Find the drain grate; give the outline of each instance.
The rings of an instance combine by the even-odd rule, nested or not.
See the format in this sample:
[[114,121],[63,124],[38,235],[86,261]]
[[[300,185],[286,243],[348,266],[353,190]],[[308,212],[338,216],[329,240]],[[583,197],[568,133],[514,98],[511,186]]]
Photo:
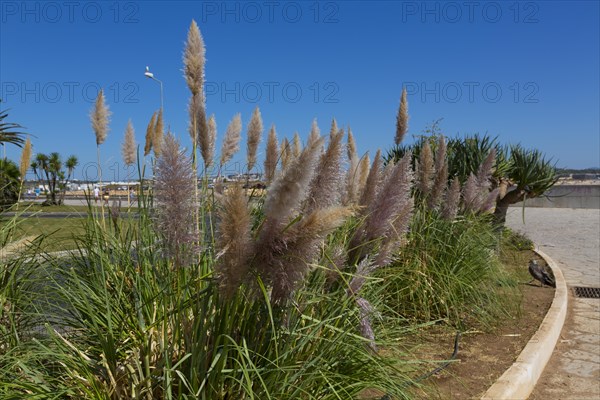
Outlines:
[[597,299],[600,298],[600,288],[594,287],[573,287],[574,295],[579,298],[593,298]]

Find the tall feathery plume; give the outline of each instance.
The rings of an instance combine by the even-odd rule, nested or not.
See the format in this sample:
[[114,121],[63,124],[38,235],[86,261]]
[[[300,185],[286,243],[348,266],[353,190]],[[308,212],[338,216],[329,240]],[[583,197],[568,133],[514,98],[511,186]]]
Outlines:
[[[366,217],[362,225],[356,232],[351,241],[350,248],[356,249],[353,253],[351,261],[355,262],[360,260],[370,251],[366,248],[376,245],[372,241],[386,237],[393,228],[393,223],[400,212],[409,204],[413,177],[413,172],[410,165],[412,156],[411,152],[407,152],[403,158],[394,166],[392,171],[381,184],[382,186],[373,202],[367,205],[367,210]],[[366,247],[365,243],[373,243]]]
[[205,50],[204,42],[196,21],[192,19],[188,32],[186,45],[183,56],[184,70],[184,76],[189,89],[193,95],[189,107],[192,130],[191,133],[195,144],[197,139],[201,142],[205,139],[208,133],[208,128],[206,118],[204,84]]
[[264,164],[265,178],[267,184],[270,184],[273,180],[275,176],[276,169],[278,161],[278,157],[279,147],[276,132],[275,125],[273,124],[269,132],[266,150],[266,155]]
[[447,148],[445,140],[443,136],[440,135],[435,155],[435,176],[432,188],[431,189],[430,195],[427,200],[429,209],[437,209],[442,199],[448,180],[448,173]]
[[[135,163],[137,156],[137,152],[135,138],[135,134],[133,126],[131,119],[129,119],[126,127],[125,132],[124,140],[122,144],[122,156],[125,166],[128,167]],[[127,184],[128,202],[128,206],[132,205],[131,204],[131,197],[129,194],[129,181]]]
[[362,194],[366,185],[367,180],[370,172],[370,165],[371,161],[368,153],[367,153],[359,160],[358,171],[358,178],[357,182],[356,195],[357,201],[359,201]]
[[352,158],[357,156],[357,152],[355,140],[350,127],[348,127],[348,131],[347,148],[348,159],[351,160]]
[[248,273],[250,265],[250,255],[252,242],[251,233],[251,220],[248,208],[248,201],[241,186],[235,184],[224,196],[221,206],[218,211],[219,226],[218,231],[217,248],[219,252],[215,268],[220,281],[220,288],[226,298],[231,296],[244,280]]
[[290,152],[291,152],[289,141],[285,137],[281,143],[280,157],[281,161],[281,170],[284,171],[286,170],[291,160]]
[[323,208],[333,206],[338,204],[340,197],[340,190],[343,180],[342,167],[343,145],[342,147],[343,132],[341,129],[337,134],[332,137],[325,152],[321,156],[314,175],[310,185],[310,189],[304,207],[305,213],[309,213],[318,208]]
[[150,120],[146,130],[145,142],[144,151],[144,157],[148,155],[152,150],[153,146],[155,128],[155,124],[157,115],[157,112],[154,112]]
[[206,137],[206,141],[201,147],[201,152],[204,162],[206,172],[213,162],[217,132],[216,119],[213,113],[208,120],[208,129]]
[[471,173],[467,179],[462,189],[462,194],[463,202],[462,209],[465,211],[476,211],[479,207],[478,203],[479,193],[477,181],[477,178]]
[[316,118],[312,121],[311,129],[307,143],[307,146],[309,146],[314,142],[320,138],[320,130],[318,126]]
[[378,149],[369,172],[364,189],[363,189],[359,203],[359,205],[363,207],[363,210],[366,210],[366,206],[372,203],[377,193],[377,189],[381,176],[382,160],[381,155],[381,151]]
[[318,155],[318,150],[324,140],[320,140],[305,148],[299,157],[290,164],[287,169],[277,176],[268,192],[263,208],[265,214],[265,218],[253,249],[254,260],[253,264],[266,283],[273,284],[275,279],[281,277],[281,266],[277,267],[278,262],[277,257],[284,252],[287,246],[282,234],[292,217],[306,197],[310,183],[312,179]]
[[96,142],[98,146],[102,144],[105,140],[107,136],[109,129],[109,125],[111,112],[110,112],[108,107],[105,103],[105,97],[103,93],[103,89],[101,89],[96,99],[95,104],[93,108],[90,113],[90,117],[93,130],[96,138]]
[[318,156],[316,149],[322,144],[323,138],[304,149],[299,157],[290,164],[284,173],[280,174],[271,186],[271,190],[268,193],[263,208],[266,216],[265,227],[270,220],[278,223],[287,219],[298,207],[308,194],[308,188],[313,176],[316,163]]
[[233,156],[239,149],[239,144],[241,137],[242,123],[241,119],[241,115],[238,113],[233,117],[228,126],[226,130],[221,150],[220,165],[221,167],[225,165]]
[[397,115],[396,131],[395,142],[396,146],[400,144],[405,136],[408,130],[408,119],[409,121],[408,108],[407,95],[406,88],[403,88],[401,96],[400,104]]
[[349,164],[346,177],[346,185],[345,194],[343,200],[343,204],[347,205],[351,204],[356,203],[357,199],[357,183],[359,179],[359,160],[358,155],[356,152],[356,146],[353,137],[349,131],[347,146],[348,160]]
[[291,153],[293,158],[298,158],[302,150],[302,145],[300,137],[298,133],[299,132],[295,132],[293,138]]
[[134,164],[136,160],[136,150],[135,133],[133,125],[131,119],[129,119],[125,130],[124,141],[123,141],[121,150],[122,152],[122,157],[125,164],[127,166]]
[[352,211],[345,207],[334,206],[326,208],[318,208],[293,225],[283,233],[284,250],[274,256],[270,267],[272,286],[271,300],[276,304],[281,304],[291,297],[294,291],[299,285],[308,272],[310,263],[312,263],[319,253],[326,235],[336,228],[343,224],[346,219],[352,215]]
[[486,213],[493,212],[495,208],[500,191],[500,189],[499,188],[495,188],[490,192],[489,193],[478,211],[481,213]]
[[[98,95],[94,106],[90,114],[91,124],[96,137],[97,149],[97,163],[100,187],[102,184],[102,171],[100,159],[100,146],[106,139],[109,129],[110,116],[111,114],[105,102],[105,99],[102,88]],[[101,203],[102,215],[103,227],[104,225],[104,216],[103,203]]]
[[247,128],[247,164],[248,172],[252,169],[256,162],[257,151],[263,130],[263,125],[260,111],[257,105],[254,111],[250,121]]
[[20,202],[22,189],[26,176],[27,170],[29,169],[32,152],[32,144],[28,136],[23,147],[20,159],[19,167],[20,181],[20,187],[18,192],[17,209]]
[[160,207],[157,208],[156,225],[163,239],[163,248],[165,255],[172,258],[175,267],[180,267],[187,264],[197,249],[194,245],[198,234],[195,223],[190,217],[195,211],[195,186],[196,181],[191,160],[180,147],[179,142],[170,132],[164,137],[163,150],[157,161],[154,188],[155,198]]
[[336,119],[334,117],[332,120],[330,131],[330,140],[333,136],[333,135],[337,133],[339,129],[337,123]]
[[155,157],[158,158],[160,155],[162,148],[163,138],[164,134],[163,111],[161,108],[156,119],[156,124],[154,130],[153,141],[153,149]]
[[428,141],[426,140],[422,147],[421,152],[418,163],[417,172],[417,187],[423,199],[429,196],[429,194],[433,185],[434,165],[433,157],[431,147]]
[[459,207],[461,190],[460,182],[458,178],[459,177],[455,177],[447,191],[446,197],[443,205],[442,212],[442,217],[447,220],[451,221],[455,219],[457,215]]
[[487,192],[491,185],[490,181],[496,156],[496,149],[492,149],[484,160],[479,167],[476,177],[477,179],[477,184],[479,188],[482,192]]
[[26,140],[21,154],[19,166],[19,170],[21,181],[22,182],[25,180],[26,174],[30,166],[31,157],[32,153],[32,145],[29,136]]

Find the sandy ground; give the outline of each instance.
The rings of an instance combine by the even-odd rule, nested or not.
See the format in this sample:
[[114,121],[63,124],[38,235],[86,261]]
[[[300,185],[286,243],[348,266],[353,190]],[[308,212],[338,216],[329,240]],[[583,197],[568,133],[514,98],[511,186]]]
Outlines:
[[[525,221],[523,222],[520,208],[511,208],[507,217],[507,226],[525,233],[539,245],[540,249],[552,257],[563,271],[568,286],[600,287],[600,209],[527,208],[525,212]],[[559,341],[550,361],[530,398],[538,400],[559,399],[596,400],[600,398],[600,299],[585,299],[575,298],[570,290],[568,316]]]

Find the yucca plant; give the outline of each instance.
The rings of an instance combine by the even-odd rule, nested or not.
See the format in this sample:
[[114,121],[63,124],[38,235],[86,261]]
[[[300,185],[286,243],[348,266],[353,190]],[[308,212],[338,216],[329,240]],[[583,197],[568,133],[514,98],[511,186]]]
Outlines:
[[556,171],[555,163],[545,157],[543,153],[535,149],[526,149],[519,145],[514,145],[510,147],[510,156],[506,173],[507,181],[506,187],[502,191],[499,198],[494,215],[497,224],[504,225],[508,208],[512,204],[531,198],[542,196],[558,181],[558,175]]

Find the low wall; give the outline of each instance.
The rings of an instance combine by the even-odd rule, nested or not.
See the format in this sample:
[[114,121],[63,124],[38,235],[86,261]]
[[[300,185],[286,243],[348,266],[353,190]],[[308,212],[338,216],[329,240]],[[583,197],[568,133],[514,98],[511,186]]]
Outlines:
[[[527,199],[525,203],[526,207],[562,208],[600,209],[600,184],[571,185],[557,185],[550,189],[546,196],[532,199]],[[517,203],[512,207],[522,207],[523,203]]]

